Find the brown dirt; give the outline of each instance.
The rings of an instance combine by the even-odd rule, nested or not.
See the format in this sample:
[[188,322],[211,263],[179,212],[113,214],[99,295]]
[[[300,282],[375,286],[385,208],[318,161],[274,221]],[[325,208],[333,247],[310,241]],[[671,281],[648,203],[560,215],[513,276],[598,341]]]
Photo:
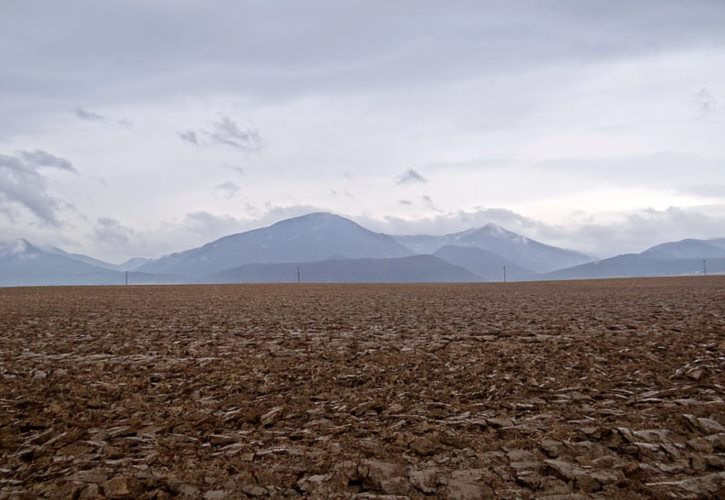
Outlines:
[[255,496],[360,497],[532,498],[550,495],[626,497],[715,497],[725,495],[725,277],[522,284],[361,286],[319,285],[33,288],[0,290],[0,498],[71,497],[153,497],[245,498]]

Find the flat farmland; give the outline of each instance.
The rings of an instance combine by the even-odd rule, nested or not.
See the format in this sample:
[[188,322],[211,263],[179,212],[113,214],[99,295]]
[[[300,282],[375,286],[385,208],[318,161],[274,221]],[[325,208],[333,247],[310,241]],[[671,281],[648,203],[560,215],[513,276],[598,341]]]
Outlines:
[[249,497],[378,498],[448,498],[723,497],[725,489],[725,277],[460,285],[325,285],[102,287],[0,289],[0,498],[74,497],[87,498],[245,498]]

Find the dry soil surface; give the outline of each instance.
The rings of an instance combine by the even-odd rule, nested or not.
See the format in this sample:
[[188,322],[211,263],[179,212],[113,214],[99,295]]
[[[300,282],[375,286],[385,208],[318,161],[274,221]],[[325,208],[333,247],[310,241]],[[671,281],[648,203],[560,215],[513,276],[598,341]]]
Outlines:
[[74,497],[163,498],[174,496],[209,499],[258,497],[367,498],[447,498],[724,497],[725,489],[725,277],[520,284],[347,286],[319,285],[26,288],[0,290],[0,498]]

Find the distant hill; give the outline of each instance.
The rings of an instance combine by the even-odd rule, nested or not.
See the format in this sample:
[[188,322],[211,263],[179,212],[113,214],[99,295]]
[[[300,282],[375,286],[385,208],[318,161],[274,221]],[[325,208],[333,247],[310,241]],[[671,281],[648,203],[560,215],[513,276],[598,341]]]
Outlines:
[[548,273],[541,275],[539,279],[579,279],[617,277],[674,276],[689,275],[702,275],[704,271],[703,259],[707,261],[707,273],[712,274],[720,274],[725,273],[725,238],[706,240],[688,239],[660,244],[647,249],[639,254],[626,254]]
[[[643,254],[626,254],[574,267],[540,275],[539,279],[579,279],[629,277],[703,275],[703,259],[667,259],[655,257],[649,257]],[[707,259],[708,274],[725,274],[725,258]]]
[[507,280],[516,281],[531,279],[536,273],[528,269],[522,268],[515,263],[500,256],[477,247],[464,247],[448,245],[443,247],[435,252],[434,255],[449,263],[460,266],[481,277],[487,281],[503,281],[503,267],[506,266],[506,274]]
[[155,273],[168,273],[191,276],[202,276],[247,264],[258,263],[310,262],[334,259],[383,258],[407,256],[412,253],[388,235],[372,232],[350,220],[336,215],[324,213],[315,213],[285,220],[267,227],[224,237],[201,247],[166,256],[140,266],[139,271]]
[[641,253],[642,256],[663,259],[702,259],[725,258],[725,240],[710,240],[686,239],[676,242],[670,242],[657,245],[650,248]]
[[309,283],[400,283],[423,282],[474,282],[483,280],[464,268],[450,264],[432,255],[418,255],[405,257],[380,259],[351,259],[345,260],[337,259],[314,262],[258,264],[250,264],[216,273],[201,279],[203,283],[292,283],[297,282],[297,273],[299,267],[302,282]]
[[395,238],[403,245],[418,253],[434,253],[445,246],[474,247],[482,249],[506,259],[525,269],[530,269],[536,272],[545,272],[568,267],[592,261],[592,258],[581,253],[548,245],[512,232],[494,224],[488,224],[482,227],[461,232],[439,236],[421,235],[395,236]]
[[114,264],[82,254],[65,252],[65,251],[59,248],[51,246],[40,246],[36,245],[36,247],[44,252],[51,254],[61,255],[72,259],[81,262],[100,268],[104,269],[120,271],[131,271],[152,260],[150,259],[137,257],[129,259],[121,264]]
[[[80,285],[112,285],[125,284],[125,273],[88,264],[96,259],[89,258],[85,262],[56,248],[37,246],[32,244],[26,240],[22,239],[16,241],[0,245],[0,286]],[[135,284],[168,283],[181,282],[180,278],[172,276],[160,276],[142,273],[131,272],[129,276],[129,282]]]
[[153,260],[149,258],[137,257],[133,257],[135,258],[131,258],[124,262],[115,266],[117,270],[124,271],[129,271],[136,270],[143,265]]
[[717,246],[717,247],[725,249],[725,238],[715,238],[706,240],[704,240],[711,244]]

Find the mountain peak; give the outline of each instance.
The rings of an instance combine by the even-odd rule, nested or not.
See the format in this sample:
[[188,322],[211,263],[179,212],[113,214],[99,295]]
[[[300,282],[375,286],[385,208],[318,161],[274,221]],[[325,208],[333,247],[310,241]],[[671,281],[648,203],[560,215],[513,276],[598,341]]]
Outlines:
[[308,222],[323,222],[342,221],[355,224],[353,221],[344,217],[328,212],[314,212],[295,217],[286,219],[278,222],[272,225],[287,224],[294,224]]
[[497,224],[490,222],[482,226],[481,225],[481,229],[485,229],[493,231],[504,232],[509,232],[501,226]]
[[527,237],[511,231],[495,223],[488,223],[471,232],[476,233],[483,233],[499,239],[505,239],[526,244],[529,240]]
[[170,255],[143,265],[140,269],[145,272],[197,275],[210,274],[248,264],[264,264],[323,261],[335,258],[382,258],[406,256],[412,253],[389,236],[371,231],[344,217],[327,212],[315,212],[284,220],[268,226],[224,237],[201,247]]

